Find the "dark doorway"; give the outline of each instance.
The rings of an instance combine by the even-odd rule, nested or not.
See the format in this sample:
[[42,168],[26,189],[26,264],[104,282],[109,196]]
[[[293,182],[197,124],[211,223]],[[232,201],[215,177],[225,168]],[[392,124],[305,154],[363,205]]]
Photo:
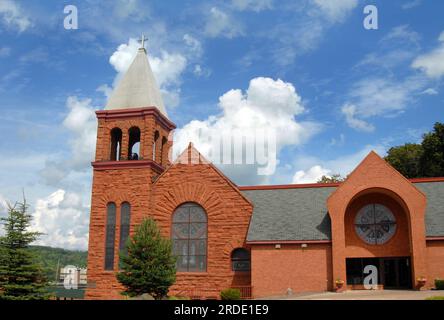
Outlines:
[[399,257],[393,258],[389,258],[350,258],[346,259],[347,284],[350,285],[364,285],[364,280],[367,274],[364,274],[364,268],[369,265],[372,265],[376,267],[378,271],[378,284],[382,284],[385,289],[412,289],[411,268],[410,257]]
[[400,289],[411,288],[411,275],[410,258],[406,257],[407,258],[386,258],[382,259],[383,269],[383,279],[384,287],[388,289]]

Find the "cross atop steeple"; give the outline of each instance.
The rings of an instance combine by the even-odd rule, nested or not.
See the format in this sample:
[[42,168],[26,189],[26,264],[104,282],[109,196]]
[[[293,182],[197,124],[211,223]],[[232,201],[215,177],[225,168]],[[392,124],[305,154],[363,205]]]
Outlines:
[[120,81],[114,89],[113,92],[108,100],[105,110],[127,109],[131,108],[152,107],[156,107],[166,118],[167,115],[160,90],[155,78],[148,60],[145,44],[147,39],[143,33],[141,38],[139,41],[141,45],[137,51],[133,61]]
[[144,36],[143,32],[140,40],[137,41],[140,43],[141,43],[141,45],[140,49],[145,49],[145,41],[149,39],[148,38]]

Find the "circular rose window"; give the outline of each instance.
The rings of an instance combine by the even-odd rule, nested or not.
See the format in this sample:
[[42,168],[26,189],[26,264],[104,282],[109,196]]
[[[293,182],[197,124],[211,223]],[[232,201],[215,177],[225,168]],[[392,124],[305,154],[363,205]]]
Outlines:
[[357,214],[355,220],[355,228],[356,232],[363,241],[369,244],[376,245],[380,245],[386,243],[394,234],[396,230],[396,221],[392,212],[386,207],[380,204],[369,204],[360,209]]

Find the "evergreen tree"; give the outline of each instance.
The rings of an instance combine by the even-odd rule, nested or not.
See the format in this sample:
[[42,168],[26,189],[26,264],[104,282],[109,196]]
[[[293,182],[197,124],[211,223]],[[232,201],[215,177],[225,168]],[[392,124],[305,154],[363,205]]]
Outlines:
[[117,280],[127,288],[123,293],[131,297],[139,296],[143,294],[149,294],[155,299],[160,299],[167,294],[170,286],[175,282],[176,276],[176,259],[173,255],[171,241],[162,237],[155,221],[152,218],[144,220],[136,229],[134,236],[127,241],[127,254],[121,254],[121,267],[122,271],[117,274]]
[[32,219],[31,215],[27,213],[28,207],[25,201],[14,206],[9,206],[7,217],[0,219],[4,227],[5,236],[0,237],[0,299],[13,300],[24,300],[47,299],[49,295],[46,289],[47,283],[40,266],[35,263],[35,258],[29,249],[29,245],[39,237],[40,233],[28,231]]

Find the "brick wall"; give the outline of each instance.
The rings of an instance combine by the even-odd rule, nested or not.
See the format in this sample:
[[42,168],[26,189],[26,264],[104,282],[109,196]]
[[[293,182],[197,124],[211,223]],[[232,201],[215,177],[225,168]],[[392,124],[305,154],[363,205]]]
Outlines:
[[[120,207],[121,203],[126,201],[131,204],[131,221],[130,232],[134,232],[134,227],[139,224],[149,213],[150,201],[151,180],[152,170],[149,168],[139,168],[137,169],[117,169],[94,172],[90,220],[88,258],[88,282],[95,283],[96,287],[87,291],[86,298],[121,298],[119,293],[122,289],[115,277],[115,273],[118,269],[120,222]],[[114,271],[104,271],[104,265],[106,218],[106,207],[109,202],[113,202],[117,205],[116,216],[115,249],[114,254]]]
[[179,205],[188,202],[194,202],[203,207],[207,214],[208,220],[207,272],[201,273],[194,273],[178,272],[176,283],[171,289],[171,294],[180,295],[186,295],[190,292],[197,291],[208,297],[218,297],[221,290],[238,285],[247,285],[251,282],[249,273],[234,273],[231,269],[231,253],[234,248],[245,247],[245,240],[252,211],[252,205],[239,191],[236,187],[213,166],[209,164],[175,164],[166,171],[153,186],[153,197],[155,205],[154,217],[162,228],[164,236],[170,237],[172,214]]
[[440,279],[444,279],[444,240],[438,241],[434,240],[432,241],[427,241],[427,275],[425,275],[428,280],[426,284],[426,288],[430,288],[434,287],[434,280],[438,278]]
[[307,248],[302,248],[300,244],[282,244],[280,249],[276,249],[274,245],[252,245],[252,284],[254,297],[261,297],[277,295],[286,295],[288,287],[292,289],[293,293],[306,292],[320,292],[332,289],[332,275],[331,244],[308,244]]

